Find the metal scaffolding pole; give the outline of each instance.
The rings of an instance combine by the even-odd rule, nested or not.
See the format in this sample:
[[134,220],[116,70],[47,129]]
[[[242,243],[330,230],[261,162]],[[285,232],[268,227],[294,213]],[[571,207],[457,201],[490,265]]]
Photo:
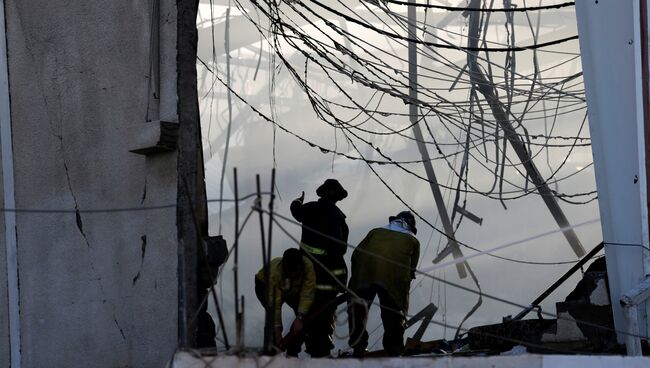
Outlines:
[[[408,49],[409,71],[409,115],[414,134],[430,186],[435,202],[444,230],[445,234],[449,241],[447,247],[456,259],[463,256],[455,239],[453,227],[446,209],[444,202],[432,164],[427,150],[421,130],[418,124],[418,106],[415,102],[417,99],[417,48],[415,41],[416,37],[416,7],[413,5],[409,5],[408,10],[408,34],[409,38]],[[467,274],[463,263],[457,263],[456,267],[460,278],[466,278]],[[410,4],[415,4],[415,0],[409,0]]]

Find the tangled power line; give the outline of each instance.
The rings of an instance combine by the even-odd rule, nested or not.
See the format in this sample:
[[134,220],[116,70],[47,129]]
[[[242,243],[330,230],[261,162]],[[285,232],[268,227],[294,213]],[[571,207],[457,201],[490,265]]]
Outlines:
[[[355,150],[334,148],[282,123],[274,113],[267,115],[257,109],[258,114],[273,125],[321,152],[371,164],[395,166],[407,174],[423,181],[427,178],[406,166],[421,163],[422,159],[396,159],[376,140],[399,139],[409,142],[418,142],[407,133],[412,125],[403,122],[407,114],[397,103],[418,105],[421,115],[419,122],[429,134],[424,143],[439,154],[430,160],[444,161],[462,185],[443,188],[505,201],[537,193],[522,168],[523,163],[512,161],[507,152],[507,141],[495,118],[482,107],[487,103],[476,92],[466,67],[460,66],[439,50],[424,43],[427,38],[444,43],[462,56],[470,51],[450,43],[439,35],[444,29],[422,22],[418,24],[423,35],[416,40],[419,44],[420,71],[418,89],[420,96],[416,101],[408,96],[406,60],[401,54],[379,46],[329,19],[348,10],[338,23],[354,20],[365,30],[372,31],[379,26],[369,26],[369,20],[357,9],[363,7],[378,18],[377,22],[394,34],[405,33],[406,19],[388,7],[370,9],[364,2],[354,10],[343,1],[331,1],[340,7],[334,14],[320,15],[336,9],[321,2],[238,1],[233,3],[259,32],[261,38],[271,49],[278,64],[269,68],[275,70],[285,70],[303,93],[317,118],[343,136],[346,141],[361,144],[362,151],[380,155],[380,159],[368,158],[366,154],[355,154]],[[564,157],[546,178],[546,183],[556,185],[589,167],[590,162],[574,172],[557,177],[575,149],[590,148],[590,139],[582,134],[586,117],[583,86],[580,73],[543,78],[542,74],[563,68],[565,63],[577,60],[577,56],[571,56],[547,69],[535,68],[533,73],[525,74],[492,60],[489,51],[485,50],[486,57],[479,57],[493,84],[507,100],[508,114],[525,141],[532,160],[561,153]],[[588,203],[596,199],[595,190],[575,193],[554,192],[557,198],[571,204]],[[565,117],[582,121],[574,135],[558,134],[558,119]],[[477,175],[493,175],[493,184],[485,189],[479,188],[469,177],[469,167],[476,167]],[[443,95],[430,86],[429,82],[451,85],[449,97]],[[463,160],[469,160],[465,170],[454,169],[452,158],[466,156]],[[405,48],[407,39],[388,38],[388,46]],[[238,92],[240,103],[254,108],[255,101]],[[337,93],[321,93],[316,83],[326,83]],[[507,64],[514,64],[517,50],[512,49]],[[535,66],[539,64],[536,50],[528,50],[533,56]],[[432,68],[428,62],[440,63],[442,67]],[[268,26],[255,18],[253,14],[264,18]],[[226,90],[234,92],[218,78]],[[204,65],[212,75],[217,72]],[[539,48],[549,52],[541,42]]]

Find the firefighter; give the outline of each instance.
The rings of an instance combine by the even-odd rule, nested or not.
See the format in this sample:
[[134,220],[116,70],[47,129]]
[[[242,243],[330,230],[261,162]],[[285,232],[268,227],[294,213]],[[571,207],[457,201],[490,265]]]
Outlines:
[[351,276],[349,286],[351,294],[360,298],[353,298],[348,305],[350,335],[349,342],[355,357],[364,357],[368,343],[368,334],[366,330],[367,313],[376,295],[379,299],[382,323],[384,328],[383,345],[385,353],[389,356],[400,356],[404,348],[403,338],[408,307],[410,284],[415,277],[415,270],[419,259],[420,245],[415,236],[417,232],[414,216],[409,210],[389,217],[389,225],[371,230],[351,255]]
[[[286,350],[288,355],[297,356],[301,350],[302,341],[303,319],[313,304],[315,293],[316,278],[312,262],[296,248],[286,249],[282,256],[272,259],[269,266],[269,287],[266,286],[264,268],[260,269],[255,276],[255,292],[258,299],[272,313],[273,329],[272,336],[274,345],[282,350]],[[295,317],[288,334],[296,338],[283,339],[282,334],[283,330],[281,308],[283,303],[289,305],[295,313]]]
[[304,193],[297,199],[292,202],[290,208],[293,217],[302,224],[301,248],[313,261],[316,274],[316,295],[312,309],[319,311],[312,318],[310,324],[305,332],[306,351],[313,357],[327,357],[334,346],[332,340],[335,324],[336,305],[334,301],[347,282],[347,267],[343,257],[347,249],[347,243],[349,231],[344,213],[336,206],[337,202],[347,197],[348,193],[336,179],[328,179],[315,191],[319,198],[315,201],[304,203]]

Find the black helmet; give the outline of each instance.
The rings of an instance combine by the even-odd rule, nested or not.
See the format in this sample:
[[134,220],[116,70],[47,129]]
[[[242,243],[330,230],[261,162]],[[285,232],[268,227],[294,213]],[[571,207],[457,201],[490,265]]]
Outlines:
[[303,267],[303,262],[302,258],[303,258],[302,254],[299,249],[293,248],[289,248],[283,253],[282,262],[283,272],[288,271],[301,271]]
[[390,216],[389,218],[389,222],[399,219],[403,220],[410,228],[413,233],[417,235],[416,223],[415,218],[412,212],[408,211],[403,211],[394,216]]
[[348,193],[336,179],[327,179],[322,185],[317,188],[316,193],[319,197],[329,199],[335,201],[339,201],[347,197]]

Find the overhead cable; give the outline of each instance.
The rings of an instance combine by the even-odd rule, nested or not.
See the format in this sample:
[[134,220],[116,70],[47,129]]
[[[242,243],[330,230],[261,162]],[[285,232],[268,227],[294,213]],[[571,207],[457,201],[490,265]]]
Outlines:
[[419,40],[396,34],[385,31],[368,24],[365,24],[358,20],[340,12],[316,0],[311,1],[325,9],[349,21],[362,26],[375,32],[384,35],[393,39],[398,39],[424,45],[438,48],[459,50],[466,51],[502,52],[532,50],[546,47],[567,42],[573,40],[577,40],[579,36],[577,35],[541,43],[531,45],[510,47],[497,48],[487,47],[483,48],[479,47],[470,47],[450,45]]
[[[544,10],[560,9],[562,8],[575,6],[575,2],[567,2],[550,5],[539,6],[504,8],[479,8],[463,7],[439,5],[427,3],[413,3],[396,0],[377,0],[383,2],[397,5],[412,6],[422,8],[437,9],[451,11],[457,11],[466,12],[470,11],[475,12],[493,13],[498,12],[506,13],[519,12],[526,12]],[[372,1],[363,0],[370,3],[378,1],[376,0]]]

